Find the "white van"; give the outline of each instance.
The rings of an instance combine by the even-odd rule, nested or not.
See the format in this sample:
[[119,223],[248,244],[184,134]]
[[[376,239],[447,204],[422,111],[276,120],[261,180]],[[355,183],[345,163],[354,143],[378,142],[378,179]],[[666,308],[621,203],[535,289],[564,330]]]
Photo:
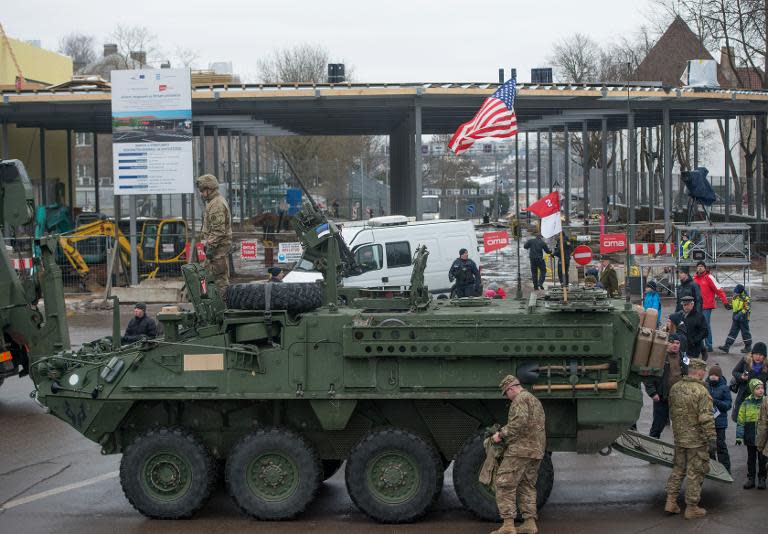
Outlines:
[[[448,272],[454,260],[458,258],[460,248],[467,248],[470,257],[480,268],[480,262],[474,225],[471,221],[451,220],[413,221],[404,216],[375,217],[367,221],[345,223],[341,230],[342,237],[355,256],[357,263],[365,268],[362,274],[345,278],[343,286],[369,288],[410,286],[413,254],[418,246],[426,244],[429,254],[425,275],[425,283],[432,293],[449,294],[452,284],[448,279]],[[309,261],[301,259],[292,271],[286,275],[283,282],[309,282],[321,279],[320,273],[316,272]]]

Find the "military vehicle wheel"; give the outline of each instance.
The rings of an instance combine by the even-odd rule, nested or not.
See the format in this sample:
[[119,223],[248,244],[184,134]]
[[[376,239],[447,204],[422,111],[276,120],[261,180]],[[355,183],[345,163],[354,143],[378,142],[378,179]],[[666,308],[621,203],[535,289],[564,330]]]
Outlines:
[[[484,436],[480,433],[469,438],[457,455],[454,462],[453,475],[453,481],[455,490],[464,507],[481,519],[489,521],[500,521],[493,489],[483,485],[478,481],[479,473],[486,458],[483,442]],[[554,479],[554,470],[551,458],[551,453],[547,453],[542,460],[537,481],[537,508],[541,509],[547,501],[552,490]]]
[[342,460],[329,459],[331,460],[322,460],[322,480],[326,481],[335,475],[339,470],[343,462]]
[[227,460],[226,471],[226,482],[229,493],[244,513],[261,520],[282,520],[289,519],[302,512],[314,498],[320,485],[321,465],[313,448],[298,434],[282,428],[268,428],[255,431],[241,439],[232,449]]
[[402,429],[387,428],[371,432],[360,441],[352,450],[347,461],[345,476],[348,494],[357,507],[371,518],[384,523],[401,523],[412,522],[425,514],[437,498],[442,488],[443,472],[440,456],[433,446],[417,435]]
[[160,427],[148,431],[138,436],[126,449],[120,465],[120,481],[125,495],[134,508],[147,517],[158,519],[176,519],[189,517],[202,507],[210,495],[215,478],[215,465],[205,445],[193,434],[186,429]]
[[226,301],[229,309],[258,310],[264,310],[266,302],[265,292],[267,285],[271,286],[271,302],[270,309],[275,310],[286,310],[293,313],[301,313],[310,311],[321,307],[323,303],[323,289],[320,284],[314,283],[241,283],[230,285],[226,291]]

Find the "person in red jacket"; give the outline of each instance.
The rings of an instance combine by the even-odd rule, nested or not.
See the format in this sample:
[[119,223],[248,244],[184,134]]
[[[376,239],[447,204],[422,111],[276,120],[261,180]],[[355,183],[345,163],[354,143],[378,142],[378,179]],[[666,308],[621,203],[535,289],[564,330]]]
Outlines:
[[693,280],[700,286],[702,301],[702,312],[706,320],[709,332],[705,341],[706,349],[710,353],[713,349],[713,344],[711,322],[711,317],[712,311],[716,306],[715,297],[720,299],[724,306],[728,306],[728,301],[725,292],[715,278],[709,271],[704,261],[698,261],[696,268],[696,273]]

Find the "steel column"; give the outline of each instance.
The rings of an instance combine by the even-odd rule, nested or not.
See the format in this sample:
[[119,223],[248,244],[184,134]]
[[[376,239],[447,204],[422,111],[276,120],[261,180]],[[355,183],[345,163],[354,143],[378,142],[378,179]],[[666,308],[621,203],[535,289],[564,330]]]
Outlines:
[[8,159],[9,147],[8,126],[8,122],[2,122],[0,129],[0,133],[2,133],[2,146],[1,151],[2,159]]
[[672,154],[672,136],[670,114],[670,110],[668,106],[663,107],[663,139],[662,143],[663,149],[663,178],[662,191],[664,215],[664,221],[665,235],[669,240],[672,235],[672,169],[673,165]]
[[629,111],[627,115],[629,169],[628,184],[628,214],[630,242],[634,242],[636,218],[637,192],[637,154],[635,120],[634,112]]
[[[648,192],[647,196],[649,211],[649,219],[651,222],[655,222],[656,189],[655,176],[655,170],[654,166],[655,158],[653,158],[653,128],[646,128],[647,133],[646,137],[648,154],[651,154],[650,162],[650,166],[647,166],[646,179],[639,178],[646,183]],[[641,199],[645,192],[645,187],[643,183],[641,186]],[[646,157],[643,163],[647,165],[648,161]],[[657,145],[657,153],[660,147]]]
[[232,141],[231,130],[227,130],[226,136],[227,144],[227,201],[231,211],[233,204],[232,200],[233,192],[232,161]]
[[[414,171],[414,181],[413,185],[414,193],[413,197],[415,202],[414,209],[416,220],[423,220],[423,214],[422,199],[423,193],[422,160],[422,108],[420,103],[416,102],[414,110],[414,132],[415,138]],[[366,209],[362,205],[360,209]]]
[[199,175],[206,174],[206,153],[207,149],[206,136],[206,132],[205,125],[201,123],[199,130],[199,145],[200,149],[199,160]]
[[548,180],[549,192],[552,192],[554,184],[553,169],[553,149],[552,151],[553,143],[553,131],[551,127],[548,130]]
[[256,211],[260,213],[262,210],[260,184],[260,160],[259,137],[255,135],[254,142],[254,146],[255,178],[256,180],[255,185],[256,193],[255,191],[256,199]]
[[699,161],[699,126],[698,122],[694,122],[693,125],[693,168],[698,167]]
[[41,203],[44,207],[48,204],[47,199],[47,184],[46,161],[46,143],[45,128],[39,128],[40,144],[40,168],[41,190]]
[[[758,222],[762,220],[763,194],[763,155],[764,129],[766,125],[765,116],[755,116],[756,128],[756,155],[755,178],[756,183],[755,192],[756,197],[755,202],[755,215]],[[758,236],[761,232],[761,228],[758,224]]]
[[[130,239],[130,245],[131,249],[130,254],[130,259],[131,263],[130,268],[130,281],[132,287],[138,285],[138,267],[137,244],[137,206],[136,195],[129,195],[129,217]],[[119,246],[116,242],[114,246]]]
[[95,130],[92,134],[93,160],[94,187],[95,195],[95,209],[96,213],[100,213],[100,184],[99,169],[98,146],[98,135]]
[[67,179],[68,203],[70,214],[74,221],[74,187],[72,167],[73,163],[72,158],[72,133],[71,129],[67,129],[66,134],[67,148],[66,152],[67,164]]
[[213,126],[213,170],[212,174],[218,178],[216,179],[220,179],[220,173],[219,142],[219,131],[217,126]]
[[590,168],[590,153],[589,140],[588,121],[582,121],[582,146],[583,158],[582,162],[583,180],[582,188],[583,200],[583,213],[585,226],[589,224],[590,207],[589,190]]
[[570,225],[570,202],[571,198],[570,181],[570,167],[569,163],[570,153],[570,148],[568,124],[564,123],[564,143],[565,147],[564,152],[564,161],[565,165],[564,170],[564,195],[565,221],[566,225]]
[[[524,169],[526,182],[525,186],[526,198],[526,206],[530,205],[530,187],[529,164],[529,134],[526,130],[525,135],[525,150],[524,148],[525,165]],[[530,215],[527,211],[527,217],[530,221]]]
[[238,214],[239,212],[241,226],[245,219],[244,208],[245,210],[245,199],[244,178],[245,172],[244,157],[243,134],[239,132],[238,137],[238,156],[239,178],[239,207]]
[[724,130],[724,144],[725,166],[724,180],[725,182],[725,223],[730,221],[731,206],[730,199],[731,194],[730,173],[730,168],[729,166],[731,157],[730,148],[730,134],[729,130],[730,126],[730,119],[727,118],[723,120]]
[[537,198],[542,198],[541,162],[541,133],[538,129],[536,133],[537,147]]
[[603,117],[601,121],[601,167],[602,189],[601,195],[602,199],[601,205],[603,214],[607,214],[608,210],[608,159],[607,155],[608,145],[608,141],[607,118]]

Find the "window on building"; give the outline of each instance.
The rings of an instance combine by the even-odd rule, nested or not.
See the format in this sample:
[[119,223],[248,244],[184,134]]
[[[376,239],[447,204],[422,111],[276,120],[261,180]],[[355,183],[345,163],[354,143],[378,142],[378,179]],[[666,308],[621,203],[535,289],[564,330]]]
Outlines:
[[92,146],[93,142],[92,138],[92,134],[87,132],[76,132],[76,146],[83,147]]
[[386,243],[386,248],[387,266],[390,268],[397,267],[410,266],[412,257],[410,249],[410,245],[408,241],[404,241],[400,242]]

